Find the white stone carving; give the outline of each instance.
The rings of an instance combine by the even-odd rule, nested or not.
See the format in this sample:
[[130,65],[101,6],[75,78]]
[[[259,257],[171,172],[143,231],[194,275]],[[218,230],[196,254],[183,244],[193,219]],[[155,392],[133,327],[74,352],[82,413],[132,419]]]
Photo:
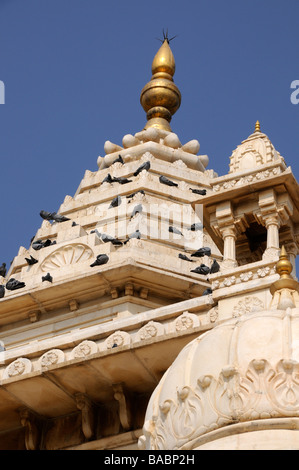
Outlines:
[[4,371],[3,376],[2,378],[5,379],[29,373],[32,371],[32,363],[29,359],[21,357],[12,362]]
[[260,311],[264,309],[264,303],[258,298],[254,296],[248,296],[241,300],[240,300],[233,310],[233,317],[238,317],[247,313],[249,313],[255,311]]
[[90,355],[98,352],[98,347],[96,343],[92,341],[88,340],[84,340],[78,345],[73,349],[70,355],[70,358],[84,358]]
[[63,362],[65,359],[65,353],[61,350],[57,349],[53,349],[43,354],[39,361],[40,365],[42,368],[46,368],[59,363]]
[[200,326],[200,321],[198,316],[194,314],[192,314],[187,311],[184,311],[174,322],[174,327],[175,331],[180,332]]
[[135,337],[135,342],[140,341],[151,339],[154,337],[165,334],[164,333],[164,325],[160,323],[152,321],[150,321],[140,329],[137,333]]
[[132,340],[130,334],[124,331],[122,331],[118,330],[113,333],[106,339],[101,347],[101,350],[105,350],[120,347],[125,346],[130,344]]
[[86,245],[82,244],[70,244],[62,247],[58,249],[53,252],[41,263],[40,270],[43,272],[50,272],[55,269],[85,261],[89,259],[93,256],[93,252],[91,248]]

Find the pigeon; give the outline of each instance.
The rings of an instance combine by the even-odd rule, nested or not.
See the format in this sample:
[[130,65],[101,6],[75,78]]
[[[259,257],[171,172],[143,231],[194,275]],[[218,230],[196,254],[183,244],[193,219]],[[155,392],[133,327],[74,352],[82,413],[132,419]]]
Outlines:
[[41,210],[40,212],[40,216],[45,220],[51,221],[52,219],[53,221],[52,215],[54,214],[47,211]]
[[146,161],[146,162],[142,164],[142,165],[138,167],[136,171],[135,171],[133,175],[136,176],[144,170],[147,171],[150,169],[150,165],[151,166],[149,161]]
[[130,235],[129,234],[129,238],[123,243],[126,244],[130,239],[134,238],[139,239],[141,238],[141,233],[138,229]]
[[108,208],[109,210],[109,208],[113,208],[118,207],[121,203],[122,201],[120,196],[116,196],[111,202]]
[[120,240],[117,239],[112,236],[105,234],[100,234],[100,237],[104,243],[106,243],[110,242],[114,245],[119,246],[123,244]]
[[163,175],[159,177],[159,179],[160,183],[170,186],[176,186],[177,188],[178,184],[176,183],[175,183],[164,176]]
[[193,223],[188,230],[193,231],[201,230],[203,229],[203,225],[202,222],[196,222],[198,223]]
[[42,282],[47,281],[52,282],[53,279],[51,275],[50,276],[50,272],[49,274],[48,272],[46,276],[42,276]]
[[116,182],[120,184],[126,184],[131,182],[133,181],[123,177],[113,177],[112,182]]
[[120,154],[117,159],[113,161],[112,165],[113,164],[119,162],[122,164],[124,164],[124,162]]
[[130,198],[133,198],[136,194],[140,193],[144,195],[145,194],[144,190],[140,190],[138,191],[137,191],[133,193],[132,194],[127,196],[128,200]]
[[109,172],[106,177],[103,179],[102,184],[106,182],[111,184],[113,181],[111,176]]
[[57,214],[55,211],[52,215],[54,221],[59,223],[70,220],[69,218],[60,214]]
[[137,204],[139,205],[136,205],[132,212],[130,219],[131,218],[133,218],[137,213],[141,213],[143,209],[142,204]]
[[6,285],[6,289],[9,290],[14,290],[25,287],[25,283],[17,280],[15,278],[11,278],[7,283]]
[[26,261],[29,266],[38,263],[38,260],[33,257],[34,256],[30,255],[30,258],[26,258],[25,256],[25,259]]
[[56,241],[53,241],[53,242],[49,239],[48,239],[44,241],[40,240],[38,240],[32,243],[32,248],[37,251],[43,248],[51,245],[56,244]]
[[0,298],[3,298],[5,294],[5,287],[2,285],[0,285]]
[[194,260],[189,259],[186,255],[182,254],[180,254],[177,256],[181,259],[185,260],[189,262],[194,262]]
[[208,247],[203,247],[201,248],[194,253],[190,255],[192,256],[190,257],[202,257],[206,255],[206,256],[210,256],[211,254],[211,249]]
[[183,236],[182,232],[176,228],[172,226],[169,226],[169,232],[181,235]]
[[220,268],[220,266],[218,262],[217,263],[216,259],[214,259],[210,269],[210,274],[211,274],[219,272]]
[[195,189],[189,188],[192,192],[193,193],[201,195],[206,195],[206,190],[204,189]]
[[109,259],[108,255],[104,254],[101,254],[97,256],[95,261],[90,265],[92,267],[101,265],[106,264],[109,260]]
[[6,263],[2,263],[2,265],[0,267],[0,276],[1,276],[5,277],[6,273]]
[[211,269],[207,266],[203,264],[199,265],[201,266],[198,266],[193,270],[190,271],[198,274],[202,274],[205,275],[209,274],[210,270]]
[[74,220],[72,223],[72,227],[77,226],[78,225]]
[[212,289],[211,288],[207,288],[203,293],[202,296],[212,294]]

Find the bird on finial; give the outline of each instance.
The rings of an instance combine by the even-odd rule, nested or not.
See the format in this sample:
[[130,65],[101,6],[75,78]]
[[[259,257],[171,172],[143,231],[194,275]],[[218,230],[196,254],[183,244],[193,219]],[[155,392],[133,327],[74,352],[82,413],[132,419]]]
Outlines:
[[259,131],[260,133],[260,123],[257,119],[255,126],[255,131]]
[[162,31],[163,36],[163,40],[162,40],[158,38],[157,38],[163,45],[163,41],[164,43],[165,41],[169,44],[171,40],[173,40],[176,36],[177,38],[177,35],[172,37],[173,38],[168,38],[168,29],[167,29],[165,34],[164,29],[164,27]]

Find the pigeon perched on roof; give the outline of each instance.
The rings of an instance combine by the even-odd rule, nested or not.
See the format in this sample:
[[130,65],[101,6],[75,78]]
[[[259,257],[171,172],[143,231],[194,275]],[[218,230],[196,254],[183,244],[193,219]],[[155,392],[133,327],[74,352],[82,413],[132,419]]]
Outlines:
[[211,274],[219,272],[220,268],[220,266],[218,262],[217,263],[216,259],[214,259],[210,269],[210,274]]
[[7,290],[14,290],[25,287],[25,283],[17,280],[15,278],[11,278],[7,283],[5,287],[6,287]]
[[142,204],[139,204],[135,206],[130,217],[131,218],[133,218],[137,213],[141,213],[143,209]]
[[30,258],[26,258],[25,256],[25,259],[26,261],[29,266],[38,263],[38,260],[33,257],[34,256],[30,255]]
[[4,285],[0,285],[0,298],[3,298],[5,294],[5,289]]
[[104,243],[106,243],[110,242],[114,245],[119,246],[123,244],[121,241],[110,235],[104,234],[100,234],[100,237]]
[[5,277],[6,273],[6,263],[2,263],[2,265],[0,267],[0,276],[1,276]]
[[116,182],[120,184],[126,184],[132,182],[132,180],[130,180],[124,177],[113,177],[112,180],[112,182]]
[[101,265],[106,264],[109,260],[109,258],[107,254],[99,254],[96,258],[96,259],[90,266],[92,267]]
[[121,203],[122,202],[121,195],[120,197],[119,195],[115,197],[111,202],[108,208],[109,210],[109,208],[113,208],[118,207]]
[[170,186],[176,186],[177,188],[178,184],[170,180],[166,177],[162,175],[159,178],[160,183]]
[[212,294],[212,289],[211,288],[207,288],[203,293],[202,296]]
[[136,231],[129,235],[129,238],[123,243],[126,244],[130,239],[134,238],[139,239],[141,238],[141,232],[137,229]]
[[189,188],[192,192],[193,193],[200,195],[206,195],[206,191],[207,193],[206,189],[197,189]]
[[169,232],[172,233],[179,234],[179,235],[183,236],[183,233],[178,229],[172,226],[169,226]]
[[42,276],[42,282],[47,281],[52,283],[53,279],[51,275],[49,274],[51,273],[48,273],[44,276]]
[[40,212],[40,216],[45,220],[58,222],[62,222],[70,220],[70,219],[65,216],[58,214],[55,212],[49,212],[42,210]]
[[149,167],[151,166],[149,161],[146,161],[146,162],[139,166],[136,171],[135,171],[133,175],[136,176],[144,170],[147,171],[151,168]]
[[196,222],[198,223],[193,223],[188,230],[193,231],[201,230],[203,229],[203,225],[202,222]]
[[197,257],[210,256],[211,254],[211,249],[208,247],[202,247],[192,254],[191,253],[191,257]]
[[111,164],[117,163],[120,162],[118,163],[124,164],[123,158],[122,158],[120,154],[117,159],[113,161],[113,163]]
[[194,260],[192,260],[185,255],[183,254],[179,254],[178,256],[179,258],[189,262],[194,262]]
[[51,221],[52,219],[53,221],[52,216],[53,213],[47,211],[41,210],[40,212],[40,216],[45,220]]
[[209,274],[210,270],[211,269],[207,266],[203,264],[200,264],[202,265],[196,267],[196,268],[190,271],[198,274],[206,275]]
[[111,176],[109,172],[104,179],[103,178],[102,184],[106,182],[111,184],[113,181]]
[[42,240],[37,240],[32,243],[32,248],[37,251],[45,247],[50,246],[57,243],[55,242],[57,241],[52,241],[49,239],[48,239],[44,241]]

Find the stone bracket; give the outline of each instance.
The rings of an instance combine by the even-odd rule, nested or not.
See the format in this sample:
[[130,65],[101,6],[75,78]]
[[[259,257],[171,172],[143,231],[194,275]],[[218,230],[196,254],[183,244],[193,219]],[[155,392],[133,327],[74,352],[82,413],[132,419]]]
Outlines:
[[114,394],[114,398],[118,401],[119,405],[119,416],[121,424],[124,430],[128,431],[131,427],[132,423],[132,416],[130,403],[127,396],[126,396],[124,392],[123,386],[120,382],[119,384],[114,384],[113,386]]

